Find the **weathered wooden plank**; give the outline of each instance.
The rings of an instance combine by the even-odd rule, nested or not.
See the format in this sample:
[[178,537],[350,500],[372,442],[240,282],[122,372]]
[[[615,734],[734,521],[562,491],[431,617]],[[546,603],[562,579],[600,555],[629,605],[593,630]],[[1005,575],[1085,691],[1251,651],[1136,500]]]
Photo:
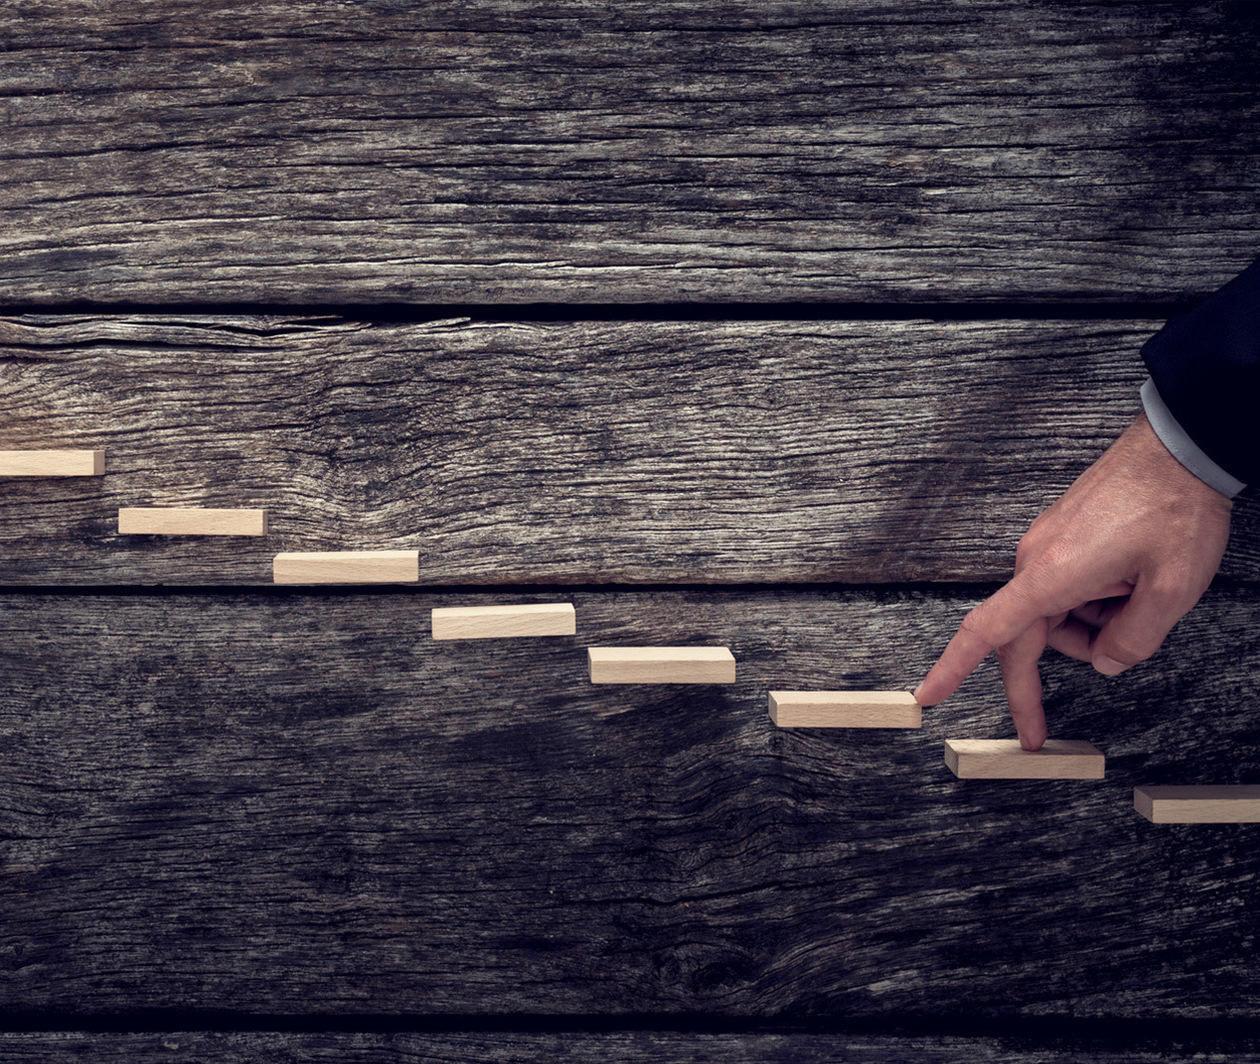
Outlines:
[[878,3],[730,0],[708,5],[640,0],[535,5],[508,0],[409,5],[377,0],[345,7],[304,0],[114,2],[83,5],[60,0],[0,12],[0,77],[5,135],[0,146],[0,301],[54,304],[81,299],[139,302],[442,302],[1170,298],[1215,289],[1254,257],[1260,223],[1255,184],[1260,157],[1260,24],[1246,3],[1013,5],[1001,0]]
[[[1158,321],[489,323],[462,320],[411,324],[282,317],[109,317],[0,319],[0,448],[46,438],[67,446],[109,443],[110,473],[93,481],[5,481],[0,529],[0,584],[265,584],[275,551],[418,549],[424,583],[729,582],[995,580],[1009,575],[1017,540],[1038,512],[1093,460],[1138,410],[1139,347]],[[113,513],[127,504],[233,506],[244,500],[270,510],[267,541],[138,542],[117,537]],[[1226,574],[1249,579],[1260,575],[1260,523],[1252,496],[1239,504]]]
[[674,643],[724,642],[743,662],[739,684],[709,689],[590,686],[577,639],[472,646],[431,641],[422,627],[437,596],[400,588],[379,592],[27,593],[0,598],[0,810],[0,1010],[229,1009],[268,1014],[533,1013],[892,1017],[904,1016],[1255,1017],[1260,981],[1251,941],[1256,900],[1255,834],[1237,826],[1153,826],[1132,811],[1135,784],[1260,779],[1257,592],[1216,592],[1177,629],[1162,656],[1116,679],[1063,660],[1047,671],[1051,734],[1087,737],[1108,753],[1108,779],[1097,784],[955,780],[939,759],[944,735],[1010,735],[993,668],[983,668],[952,703],[925,714],[924,731],[877,734],[777,730],[764,712],[769,687],[876,688],[905,686],[925,669],[970,599],[906,593],[748,591],[579,593],[573,597],[585,631],[613,644],[652,631]]
[[0,1055],[7,1051],[24,1064],[59,1064],[87,1059],[100,1064],[186,1060],[217,1064],[336,1062],[340,1064],[528,1064],[555,1061],[631,1064],[684,1060],[698,1064],[902,1064],[909,1059],[919,1064],[1039,1064],[1050,1059],[1059,1064],[1254,1064],[1260,1060],[1260,1048],[1252,1041],[1208,1045],[1160,1045],[1138,1038],[1138,1046],[1071,1040],[1069,1035],[1052,1042],[997,1037],[840,1035],[759,1033],[731,1034],[632,1031],[601,1033],[532,1033],[508,1032],[413,1034],[231,1032],[175,1031],[155,1034],[43,1033],[0,1034]]

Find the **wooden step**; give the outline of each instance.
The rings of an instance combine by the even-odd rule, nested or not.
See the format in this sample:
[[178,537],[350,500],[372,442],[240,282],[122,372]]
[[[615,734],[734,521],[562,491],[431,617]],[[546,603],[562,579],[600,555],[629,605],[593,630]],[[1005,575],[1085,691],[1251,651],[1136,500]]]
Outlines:
[[419,582],[419,552],[411,550],[374,551],[292,552],[276,554],[273,565],[273,579],[276,584],[347,584]]
[[778,727],[880,728],[918,729],[922,727],[922,708],[908,691],[851,691],[807,690],[803,691],[770,691],[768,700],[769,716]]
[[947,739],[945,743],[945,763],[957,777],[971,779],[1104,779],[1105,759],[1103,753],[1087,741],[1050,739],[1037,751],[1024,750],[1017,739]]
[[432,637],[438,640],[476,639],[512,637],[576,635],[575,607],[570,603],[531,603],[472,607],[438,607],[431,610]]
[[146,508],[133,507],[118,509],[118,531],[120,535],[261,536],[267,535],[267,511],[262,509],[222,509],[179,507]]
[[27,449],[23,450],[0,450],[0,477],[74,477],[103,475],[105,470],[105,449]]
[[588,647],[591,683],[649,684],[660,683],[734,683],[736,678],[736,663],[730,649],[718,646],[633,646]]
[[1137,812],[1153,823],[1260,823],[1260,785],[1239,785],[1147,786],[1134,788],[1134,806]]

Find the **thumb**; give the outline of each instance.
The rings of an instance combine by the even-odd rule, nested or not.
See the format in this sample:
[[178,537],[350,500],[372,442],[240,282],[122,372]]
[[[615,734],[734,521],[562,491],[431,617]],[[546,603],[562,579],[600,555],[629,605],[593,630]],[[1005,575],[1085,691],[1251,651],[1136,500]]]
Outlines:
[[1199,596],[1188,589],[1169,586],[1158,586],[1149,578],[1144,581],[1139,579],[1127,602],[1099,631],[1092,644],[1092,663],[1096,670],[1106,675],[1116,675],[1154,655],[1172,628],[1194,605]]

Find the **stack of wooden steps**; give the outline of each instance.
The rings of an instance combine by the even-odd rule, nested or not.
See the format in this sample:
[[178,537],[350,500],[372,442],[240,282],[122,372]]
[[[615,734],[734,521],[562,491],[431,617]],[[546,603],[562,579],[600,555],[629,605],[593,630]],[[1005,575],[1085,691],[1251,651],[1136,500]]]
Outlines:
[[[1096,780],[1105,778],[1105,756],[1086,741],[1050,739],[1037,751],[1024,751],[1017,740],[946,739],[945,764],[959,779]],[[768,696],[769,718],[780,728],[921,729],[922,708],[908,691],[771,690]],[[736,682],[736,660],[727,646],[593,646],[587,648],[591,684],[732,684]],[[420,576],[419,550],[280,552],[273,559],[273,582],[292,585],[418,583]],[[572,603],[518,603],[469,607],[435,607],[431,613],[431,633],[435,640],[486,639],[576,635],[576,612]],[[1136,811],[1154,823],[1260,822],[1260,787],[1138,787],[1133,794]],[[118,510],[119,535],[221,536],[266,536],[267,510],[181,507],[131,507]],[[105,468],[105,450],[0,450],[0,476],[37,477],[102,476]]]

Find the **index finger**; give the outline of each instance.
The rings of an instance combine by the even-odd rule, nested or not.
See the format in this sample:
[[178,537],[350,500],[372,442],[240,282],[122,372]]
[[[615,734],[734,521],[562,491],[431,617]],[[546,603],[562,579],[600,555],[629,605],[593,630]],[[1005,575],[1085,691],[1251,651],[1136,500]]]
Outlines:
[[933,706],[948,698],[991,652],[1015,639],[1039,619],[1057,613],[1056,604],[1045,595],[1037,595],[1025,569],[992,595],[968,612],[944,651],[912,695],[921,705]]

